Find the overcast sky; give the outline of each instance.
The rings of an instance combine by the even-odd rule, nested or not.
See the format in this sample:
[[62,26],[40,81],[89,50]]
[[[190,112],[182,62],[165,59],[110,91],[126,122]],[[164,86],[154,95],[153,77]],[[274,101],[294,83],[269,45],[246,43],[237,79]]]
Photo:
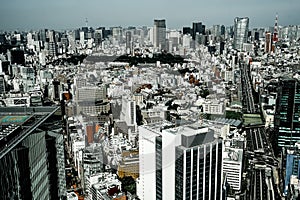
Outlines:
[[0,13],[0,30],[24,30],[44,28],[55,29],[61,29],[78,28],[85,25],[85,19],[88,18],[88,25],[94,27],[104,26],[108,27],[117,26],[141,26],[143,25],[152,26],[155,18],[161,19],[162,18],[166,19],[167,28],[180,28],[183,26],[191,26],[192,21],[201,21],[209,27],[216,24],[232,25],[235,17],[250,17],[250,27],[262,27],[273,26],[276,13],[279,15],[279,25],[300,25],[300,0],[200,0],[1,0]]

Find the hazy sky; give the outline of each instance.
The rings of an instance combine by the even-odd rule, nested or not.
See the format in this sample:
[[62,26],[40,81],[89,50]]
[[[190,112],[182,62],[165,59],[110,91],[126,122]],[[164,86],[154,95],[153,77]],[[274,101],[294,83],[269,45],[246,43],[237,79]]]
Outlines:
[[235,17],[244,17],[246,16],[250,18],[250,27],[262,27],[273,26],[276,13],[277,12],[279,16],[279,25],[296,25],[300,24],[300,0],[1,0],[0,7],[0,30],[23,30],[44,28],[57,29],[79,28],[85,25],[85,18],[88,18],[88,25],[93,27],[104,26],[108,27],[115,26],[121,26],[126,27],[131,25],[138,26],[146,25],[152,27],[154,18],[162,18],[166,19],[168,28],[180,28],[183,26],[191,26],[192,21],[201,21],[209,27],[214,24],[232,25]]

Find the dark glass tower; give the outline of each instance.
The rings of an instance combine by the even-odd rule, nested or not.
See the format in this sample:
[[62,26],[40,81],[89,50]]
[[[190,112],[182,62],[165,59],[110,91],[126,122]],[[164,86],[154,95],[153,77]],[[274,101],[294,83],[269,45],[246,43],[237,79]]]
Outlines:
[[163,18],[162,20],[154,20],[154,30],[153,28],[154,34],[153,33],[154,39],[154,47],[158,48],[162,50],[165,50],[166,48],[166,22]]
[[203,32],[203,27],[202,22],[195,22],[193,23],[192,34],[192,39],[195,40],[196,36],[197,33],[202,34],[203,34],[204,30]]
[[64,160],[63,137],[60,133],[49,133],[61,129],[60,120],[61,120],[59,108],[55,107],[29,107],[25,109],[21,107],[7,107],[5,108],[0,108],[0,124],[1,126],[0,137],[0,193],[1,199],[36,199],[38,200],[59,199],[66,195],[66,189],[64,168]]
[[280,151],[284,147],[288,148],[293,147],[296,142],[300,140],[300,85],[298,80],[294,79],[286,78],[282,78],[279,82],[278,92],[278,96],[276,104],[275,123],[275,129],[278,136],[278,141],[277,143]]
[[183,34],[191,34],[192,32],[191,28],[189,27],[183,27],[182,32],[183,30]]
[[163,188],[162,181],[162,137],[157,135],[155,143],[156,147],[156,200],[162,200],[162,186]]

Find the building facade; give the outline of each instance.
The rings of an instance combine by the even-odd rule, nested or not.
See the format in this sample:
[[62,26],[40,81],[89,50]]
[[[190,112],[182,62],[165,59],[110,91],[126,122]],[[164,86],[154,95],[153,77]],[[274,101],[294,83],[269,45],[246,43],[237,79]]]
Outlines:
[[243,168],[243,158],[244,140],[234,138],[232,139],[228,139],[224,141],[223,150],[222,160],[223,169],[222,167],[223,173],[222,171],[223,177],[225,182],[226,181],[233,190],[238,191],[241,189],[242,174]]
[[249,27],[249,18],[247,17],[242,18],[238,17],[237,16],[234,20],[234,45],[233,43],[234,48],[240,51],[243,49],[243,43],[245,43],[247,42]]
[[195,124],[182,126],[175,128],[168,128],[160,130],[161,127],[164,127],[163,123],[158,123],[157,125],[153,124],[152,125],[139,127],[139,137],[140,147],[139,151],[140,161],[140,176],[137,180],[137,194],[140,199],[161,199],[165,200],[180,199],[221,199],[222,162],[222,140],[214,136],[219,135],[207,127],[203,127],[196,123]]
[[300,85],[298,80],[289,78],[283,78],[279,80],[278,95],[276,103],[276,108],[274,122],[275,122],[274,126],[277,134],[278,134],[277,141],[278,147],[280,151],[284,147],[286,148],[293,147],[296,142],[300,140],[300,120],[299,122],[300,116]]
[[167,49],[166,48],[166,21],[164,19],[160,20],[156,19],[155,21],[154,19],[154,25],[153,32],[154,30],[153,37],[154,47],[163,50]]
[[59,129],[59,123],[61,119],[59,108],[53,107],[27,108],[25,112],[23,108],[12,107],[7,108],[1,108],[0,113],[1,113],[0,120],[1,127],[0,136],[0,165],[1,169],[0,174],[0,193],[1,199],[34,199],[38,200],[59,199],[66,196],[66,189],[64,169],[64,160],[63,137],[60,132],[59,134],[49,133],[50,130]]

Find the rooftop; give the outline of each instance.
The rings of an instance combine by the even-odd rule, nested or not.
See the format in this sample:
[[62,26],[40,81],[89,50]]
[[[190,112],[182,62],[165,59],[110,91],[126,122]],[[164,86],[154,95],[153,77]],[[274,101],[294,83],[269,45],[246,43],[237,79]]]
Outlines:
[[52,115],[59,110],[59,107],[0,107],[0,124],[1,128],[0,137],[0,159],[5,155],[29,135],[37,128],[42,124]]

